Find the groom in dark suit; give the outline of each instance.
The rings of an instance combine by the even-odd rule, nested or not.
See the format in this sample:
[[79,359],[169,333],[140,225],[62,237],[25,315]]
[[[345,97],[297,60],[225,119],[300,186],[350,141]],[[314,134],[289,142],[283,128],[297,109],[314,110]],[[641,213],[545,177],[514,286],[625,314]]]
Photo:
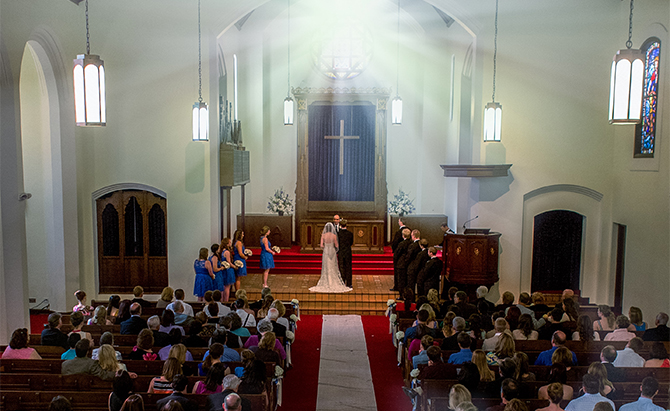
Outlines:
[[339,246],[338,257],[339,267],[342,279],[347,287],[352,287],[352,252],[351,248],[353,244],[353,233],[347,230],[347,221],[343,219],[339,223],[340,229],[338,233],[337,232]]

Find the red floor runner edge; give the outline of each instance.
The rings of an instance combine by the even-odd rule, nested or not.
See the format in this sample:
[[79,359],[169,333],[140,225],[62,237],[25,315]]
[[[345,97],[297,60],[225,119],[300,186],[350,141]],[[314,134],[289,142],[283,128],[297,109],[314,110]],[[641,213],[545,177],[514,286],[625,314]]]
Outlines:
[[292,347],[292,356],[293,368],[287,371],[284,378],[283,397],[283,403],[279,410],[299,410],[309,411],[316,410],[316,406],[320,360],[320,352],[323,320],[321,315],[301,315],[301,321],[297,322],[296,339]]
[[402,391],[403,382],[401,371],[397,366],[396,357],[396,350],[391,341],[388,319],[384,316],[362,316],[362,319],[375,394],[376,403],[378,411],[410,411],[412,407],[410,400]]

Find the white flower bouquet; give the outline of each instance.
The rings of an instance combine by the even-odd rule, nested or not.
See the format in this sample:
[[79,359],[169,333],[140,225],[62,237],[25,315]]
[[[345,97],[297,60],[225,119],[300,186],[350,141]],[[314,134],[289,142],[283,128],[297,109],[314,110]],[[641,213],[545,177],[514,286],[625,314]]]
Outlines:
[[299,303],[299,300],[297,299],[292,299],[291,302],[291,304],[296,305],[300,304]]
[[275,368],[275,377],[279,377],[283,376],[284,372],[283,368],[279,367],[281,366],[276,365]]
[[230,263],[227,262],[227,261],[223,261],[222,260],[221,265],[224,269],[229,269],[231,267]]
[[395,324],[397,321],[397,314],[391,314],[389,318],[389,320],[391,324]]
[[292,343],[295,339],[295,334],[291,331],[286,331],[286,336],[287,340],[291,342]]
[[235,260],[234,263],[235,267],[239,268],[237,269],[244,267],[244,263],[240,260]]
[[410,376],[413,378],[417,378],[418,377],[420,373],[419,369],[415,368],[410,372]]
[[388,212],[391,214],[396,214],[402,216],[413,213],[415,210],[412,199],[410,199],[408,194],[401,189],[399,189],[399,193],[394,196],[393,200],[389,201],[388,208]]
[[291,314],[289,318],[292,322],[296,322],[298,319],[296,315],[295,314]]
[[253,253],[251,249],[245,249],[244,251],[244,255],[248,257],[250,257],[254,254]]
[[277,246],[273,246],[271,249],[277,254],[280,254],[281,253],[281,249]]
[[396,334],[396,338],[398,341],[402,341],[404,339],[405,333],[402,331],[398,331]]
[[270,212],[279,214],[280,215],[286,214],[290,215],[293,211],[293,204],[291,199],[287,193],[283,191],[283,187],[277,190],[276,190],[273,196],[269,197],[269,200],[267,208]]
[[387,302],[387,306],[390,307],[394,306],[396,304],[395,300],[391,299],[390,298]]

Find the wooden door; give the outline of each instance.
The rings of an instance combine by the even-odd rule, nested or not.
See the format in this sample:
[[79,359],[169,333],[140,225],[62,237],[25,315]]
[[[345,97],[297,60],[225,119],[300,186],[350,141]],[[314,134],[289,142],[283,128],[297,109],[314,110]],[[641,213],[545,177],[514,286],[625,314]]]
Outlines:
[[99,285],[99,293],[118,293],[131,292],[136,285],[141,285],[147,293],[159,293],[168,284],[167,261],[167,234],[166,199],[147,191],[135,190],[125,190],[111,193],[97,199]]

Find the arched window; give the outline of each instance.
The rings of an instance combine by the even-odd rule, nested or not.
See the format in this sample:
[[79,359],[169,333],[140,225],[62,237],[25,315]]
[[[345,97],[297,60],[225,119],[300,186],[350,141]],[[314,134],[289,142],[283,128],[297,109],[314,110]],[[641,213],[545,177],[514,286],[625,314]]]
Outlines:
[[99,293],[130,293],[136,285],[141,285],[147,293],[160,293],[168,283],[167,254],[166,199],[160,195],[138,189],[117,190],[97,198],[96,203],[97,208],[99,287]]
[[645,68],[642,110],[642,122],[636,126],[635,137],[635,147],[634,158],[654,158],[656,138],[656,127],[658,104],[658,91],[660,56],[661,43],[659,39],[655,38],[650,38],[643,44],[642,49],[645,53]]

